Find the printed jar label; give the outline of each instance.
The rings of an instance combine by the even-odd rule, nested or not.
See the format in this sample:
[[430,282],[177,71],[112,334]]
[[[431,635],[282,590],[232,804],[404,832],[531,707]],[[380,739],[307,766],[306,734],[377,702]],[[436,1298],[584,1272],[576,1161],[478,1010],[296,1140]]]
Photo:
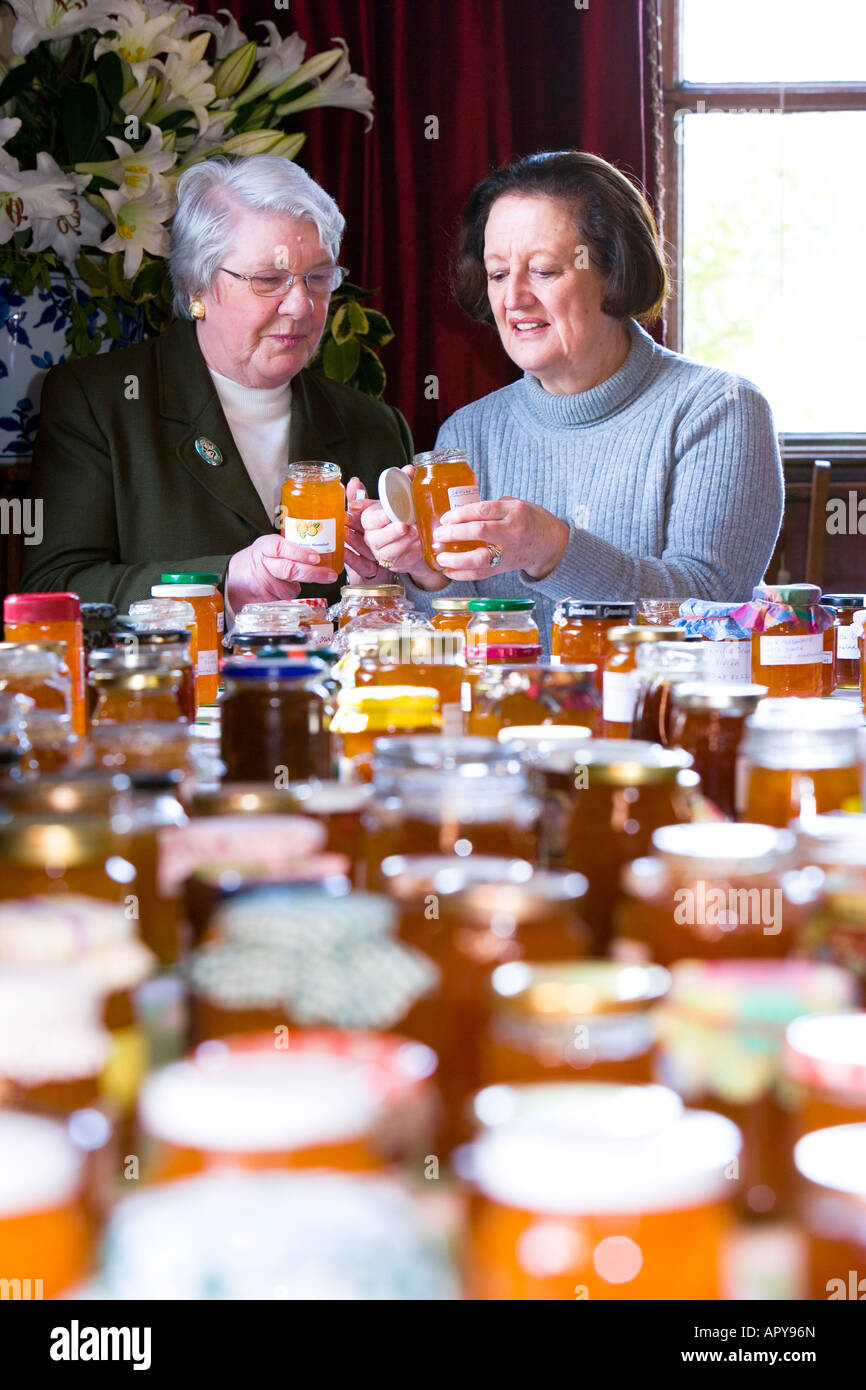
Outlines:
[[844,659],[859,659],[860,654],[858,642],[858,635],[862,630],[854,623],[837,628],[837,656]]
[[336,547],[336,520],[332,518],[304,519],[285,516],[283,523],[283,537],[287,540],[323,553],[333,552]]
[[218,635],[224,633],[225,627],[225,617],[223,611],[217,611],[217,631]]
[[196,666],[196,674],[200,676],[205,675],[217,675],[219,670],[217,649],[199,651]]
[[765,666],[788,665],[810,665],[823,663],[823,633],[812,634],[760,636],[760,665]]
[[478,502],[480,498],[479,490],[476,484],[448,487],[449,508],[453,509]]
[[716,682],[749,683],[751,679],[751,640],[723,640],[704,643],[701,648],[704,667],[704,679]]
[[633,715],[636,695],[636,672],[620,673],[604,671],[603,676],[603,718],[605,722],[618,723],[630,723]]

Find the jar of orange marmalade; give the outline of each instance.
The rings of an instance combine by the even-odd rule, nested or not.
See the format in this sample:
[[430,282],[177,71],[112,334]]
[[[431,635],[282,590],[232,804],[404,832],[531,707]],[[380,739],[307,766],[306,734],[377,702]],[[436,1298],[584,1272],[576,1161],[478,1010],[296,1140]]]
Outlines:
[[649,642],[684,641],[685,632],[679,628],[644,625],[612,627],[607,634],[609,649],[602,676],[603,692],[603,738],[628,739],[634,714],[637,689],[636,652],[639,645]]
[[477,673],[471,687],[471,708],[468,714],[467,729],[470,734],[494,738],[510,725],[584,726],[595,732],[600,719],[601,705],[596,679],[596,667],[590,664],[546,666],[539,664],[492,666]]
[[703,794],[729,819],[734,819],[736,806],[736,771],[739,748],[745,733],[746,719],[753,714],[767,692],[765,687],[724,682],[717,684],[708,681],[678,684],[672,689],[669,726],[671,746],[681,747],[692,755],[695,769],[700,776]]
[[221,580],[221,574],[213,571],[191,571],[185,572],[164,573],[160,576],[162,585],[175,584],[187,585],[187,584],[212,586],[213,590],[211,601],[215,613],[218,637],[221,638],[225,631],[225,609],[223,597],[219,587]]
[[66,664],[71,680],[72,719],[74,732],[79,736],[85,736],[87,729],[87,718],[85,692],[83,635],[80,598],[75,593],[29,593],[9,595],[5,598],[3,612],[4,636],[8,642],[57,642],[63,644]]
[[483,1084],[579,1080],[639,1083],[652,1081],[656,1039],[654,1012],[670,986],[670,976],[664,968],[595,960],[572,963],[550,962],[541,964],[516,961],[496,967],[491,978],[491,1020],[482,1063]]
[[666,964],[687,957],[780,957],[788,954],[797,942],[797,932],[805,917],[804,886],[793,871],[797,864],[794,836],[788,831],[757,824],[717,822],[671,825],[656,829],[651,836],[651,857],[636,858],[622,873],[622,896],[618,907],[616,951],[621,957],[643,959]]
[[61,643],[22,643],[2,642],[0,646],[0,691],[25,696],[33,702],[36,709],[50,712],[67,720],[71,727],[71,677],[65,662],[65,649]]
[[793,819],[838,810],[860,810],[860,783],[858,737],[861,720],[859,711],[846,702],[791,698],[764,700],[747,720],[737,777],[737,811],[744,819],[783,827]]
[[808,1298],[815,1300],[862,1300],[866,1294],[866,1122],[834,1126],[811,1132],[800,1139],[794,1148],[794,1162],[800,1184],[799,1215],[807,1237],[808,1267]]
[[332,462],[302,461],[289,464],[281,492],[280,514],[282,535],[287,541],[317,551],[322,569],[331,569],[339,576],[344,566],[345,492],[339,467]]
[[866,1122],[866,1012],[842,1011],[833,1013],[815,1013],[791,1021],[786,1031],[783,1067],[790,1091],[789,1098],[795,1139],[813,1130],[829,1126]]
[[90,681],[96,696],[92,716],[93,727],[105,724],[142,722],[178,722],[185,715],[181,705],[181,689],[184,672],[180,669],[171,669],[145,659],[136,662],[136,669],[130,669],[124,660],[119,670],[106,664],[91,670]]
[[349,781],[371,781],[373,774],[372,754],[377,740],[414,734],[425,734],[441,730],[440,692],[432,687],[408,686],[372,686],[341,690],[338,697],[336,714],[331,722],[331,732],[339,738],[339,763],[342,779]]
[[443,733],[458,736],[463,732],[464,717],[462,703],[465,639],[461,632],[440,632],[407,626],[402,628],[359,629],[349,635],[349,653],[346,670],[351,670],[354,686],[417,686],[433,688],[438,691]]
[[85,1170],[83,1157],[60,1122],[46,1117],[0,1110],[0,1246],[3,1278],[21,1282],[20,1297],[28,1299],[53,1299],[74,1288],[87,1274],[96,1234],[85,1213],[83,1197]]
[[466,655],[468,664],[482,667],[488,664],[503,665],[539,661],[541,654],[538,627],[533,615],[534,601],[530,599],[506,598],[502,599],[474,599],[469,601],[468,611],[471,616],[466,631]]
[[477,480],[463,450],[453,448],[436,450],[419,454],[414,457],[415,472],[411,485],[413,505],[423,557],[429,568],[435,572],[440,572],[437,556],[443,550],[460,553],[477,549],[481,543],[474,541],[445,542],[434,541],[433,532],[446,512],[480,501]]
[[341,587],[341,599],[337,607],[338,627],[342,628],[368,613],[384,618],[388,622],[398,626],[405,615],[411,611],[411,605],[406,598],[402,584],[397,583],[386,585],[349,585]]
[[821,606],[821,591],[818,586],[806,584],[780,586],[761,584],[754,588],[751,601],[732,613],[731,618],[752,632],[752,682],[767,686],[771,697],[820,697],[824,692],[825,653],[829,652],[831,664],[833,636],[826,640],[825,633],[834,626],[835,615]]
[[588,1082],[488,1087],[474,1099],[480,1132],[461,1165],[471,1186],[468,1244],[469,1298],[485,1300],[716,1300],[723,1296],[723,1262],[733,1226],[732,1198],[737,1186],[731,1179],[741,1147],[741,1133],[731,1121],[713,1112],[684,1110],[677,1097],[664,1087],[616,1085]]
[[555,606],[551,630],[551,664],[593,663],[597,669],[596,681],[600,694],[602,689],[602,675],[609,648],[609,636],[612,628],[634,623],[635,605],[631,603],[589,601],[567,598]]
[[691,756],[679,749],[662,749],[659,745],[636,741],[590,740],[570,753],[552,754],[543,763],[546,776],[554,769],[571,780],[571,806],[568,831],[567,864],[585,874],[589,881],[584,914],[592,932],[593,955],[606,956],[613,933],[614,911],[620,895],[620,872],[625,865],[649,851],[653,832],[662,826],[694,819],[693,774],[689,774],[690,786],[683,779],[691,765]]
[[681,642],[662,642],[639,644],[636,650],[635,702],[630,732],[630,738],[659,742],[664,746],[671,746],[671,722],[673,694],[678,683],[699,681],[703,674],[704,643],[685,640]]
[[[182,720],[194,724],[197,710],[195,666],[191,654],[191,636],[187,629],[180,628],[172,630],[138,630],[136,634],[139,652],[146,658],[153,656],[159,664],[167,669],[179,671],[181,676],[178,697]],[[95,690],[91,689],[91,695],[95,696]]]
[[859,627],[855,622],[855,614],[866,605],[866,596],[862,594],[831,594],[822,596],[822,604],[837,612],[838,625],[836,629],[837,665],[837,687],[843,689],[858,689],[860,682],[860,652],[858,642]]
[[214,585],[174,583],[151,586],[152,599],[166,599],[191,605],[195,613],[196,633],[195,657],[196,665],[196,690],[198,705],[212,705],[216,703],[219,686],[219,665],[220,643],[217,633],[217,610],[215,604],[215,590]]
[[432,615],[431,622],[434,629],[442,631],[459,631],[465,634],[471,617],[468,608],[470,600],[466,598],[441,598],[432,600]]

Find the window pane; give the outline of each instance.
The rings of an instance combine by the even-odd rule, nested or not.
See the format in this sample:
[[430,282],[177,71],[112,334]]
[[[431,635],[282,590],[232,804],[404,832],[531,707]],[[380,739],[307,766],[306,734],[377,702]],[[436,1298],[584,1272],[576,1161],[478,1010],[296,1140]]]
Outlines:
[[866,397],[862,335],[866,312],[866,180],[862,176],[862,153],[866,146],[866,112],[771,114],[711,113],[685,115],[679,132],[683,139],[683,344],[687,355],[746,375],[769,397],[780,431],[866,432]]
[[731,82],[866,81],[866,2],[860,0],[777,0],[682,0],[683,36],[681,55],[681,78],[691,82]]

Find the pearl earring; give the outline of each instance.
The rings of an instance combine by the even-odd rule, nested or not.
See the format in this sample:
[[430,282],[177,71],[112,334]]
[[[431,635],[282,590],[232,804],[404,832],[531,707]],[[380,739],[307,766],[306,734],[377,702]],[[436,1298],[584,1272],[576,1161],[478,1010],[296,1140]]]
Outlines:
[[193,298],[189,304],[189,311],[193,320],[204,320],[206,312],[204,303],[200,298]]

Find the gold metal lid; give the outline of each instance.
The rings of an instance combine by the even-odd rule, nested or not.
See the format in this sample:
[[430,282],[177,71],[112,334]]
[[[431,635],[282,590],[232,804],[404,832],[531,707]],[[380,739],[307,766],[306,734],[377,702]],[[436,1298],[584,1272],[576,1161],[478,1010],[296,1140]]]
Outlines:
[[341,598],[354,597],[384,597],[403,596],[404,590],[402,584],[368,586],[362,585],[348,585],[341,588]]
[[437,612],[447,613],[464,612],[468,611],[469,598],[446,598],[433,600],[431,606]]
[[114,798],[129,792],[132,786],[131,779],[125,774],[91,770],[75,774],[42,776],[11,785],[6,788],[6,795],[17,813],[32,816],[48,814],[67,815],[93,815],[108,814]]
[[0,652],[12,650],[24,650],[38,652],[49,652],[62,657],[66,654],[66,643],[55,641],[28,641],[0,641]]
[[179,669],[161,666],[147,671],[91,671],[90,681],[97,690],[136,692],[140,691],[165,692],[176,688],[183,679],[183,672]]
[[298,801],[290,792],[290,788],[277,788],[271,783],[238,782],[194,791],[191,801],[191,814],[196,817],[206,817],[232,815],[252,815],[297,814]]
[[768,694],[768,687],[749,683],[719,683],[696,681],[692,682],[677,682],[673,694],[673,701],[677,707],[694,710],[715,710],[734,715],[744,715],[753,713],[760,701]]
[[686,635],[685,629],[666,626],[645,625],[626,625],[610,628],[606,637],[610,644],[631,646],[647,642],[672,641],[681,641],[685,639]]
[[0,826],[0,855],[17,865],[43,869],[54,866],[73,867],[105,859],[118,851],[118,839],[113,833],[108,819],[104,817],[74,815],[67,817],[54,816],[50,819],[34,816],[18,817]]
[[491,978],[491,990],[497,1011],[559,1022],[600,1014],[620,1013],[649,1008],[660,1001],[670,989],[671,977],[667,970],[656,964],[628,964],[604,960],[543,963],[516,961],[495,968]]

